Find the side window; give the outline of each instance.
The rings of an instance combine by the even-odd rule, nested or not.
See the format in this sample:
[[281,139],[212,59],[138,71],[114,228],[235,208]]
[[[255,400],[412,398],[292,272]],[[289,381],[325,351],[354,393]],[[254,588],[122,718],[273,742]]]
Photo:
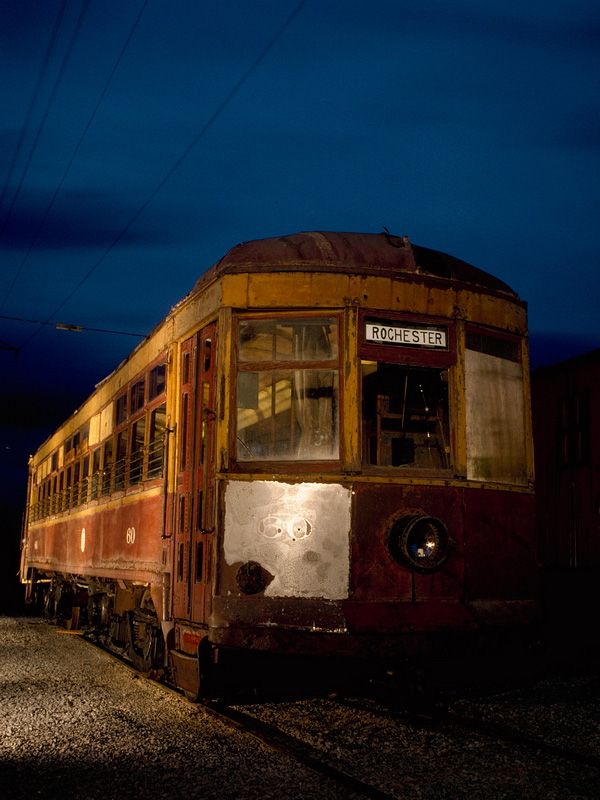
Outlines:
[[73,504],[73,472],[72,467],[67,467],[65,474],[65,509],[70,508]]
[[116,490],[123,489],[125,485],[127,461],[127,430],[124,430],[117,434],[116,441],[116,453],[115,470],[114,487]]
[[67,509],[71,507],[72,503],[72,468],[68,467],[66,470],[65,489],[65,493],[66,495],[65,500],[65,504],[64,508]]
[[81,472],[81,462],[77,461],[74,465],[73,470],[73,492],[72,505],[76,506],[80,504],[80,494],[81,488],[80,484]]
[[126,393],[118,397],[116,401],[115,420],[116,425],[119,425],[125,422],[127,418],[127,395]]
[[93,451],[92,464],[91,487],[90,495],[91,499],[96,499],[100,491],[101,481],[100,459],[101,453],[100,447]]
[[166,385],[166,364],[161,364],[151,369],[149,376],[149,400],[153,400],[165,391]]
[[134,484],[138,483],[142,480],[146,423],[144,416],[132,424],[131,429],[130,454],[130,467],[129,480],[130,484]]
[[89,470],[90,458],[88,454],[82,460],[82,471],[80,493],[80,504],[86,503],[88,499],[89,489]]
[[113,458],[112,439],[110,439],[104,444],[103,451],[103,457],[102,461],[103,465],[102,478],[102,486],[101,488],[102,494],[108,494],[111,490],[113,463]]
[[163,404],[152,411],[150,417],[150,426],[149,437],[147,474],[148,478],[162,477],[163,471],[164,440],[166,429],[166,406]]
[[130,391],[130,414],[133,414],[144,406],[145,398],[145,379],[142,379],[133,384]]

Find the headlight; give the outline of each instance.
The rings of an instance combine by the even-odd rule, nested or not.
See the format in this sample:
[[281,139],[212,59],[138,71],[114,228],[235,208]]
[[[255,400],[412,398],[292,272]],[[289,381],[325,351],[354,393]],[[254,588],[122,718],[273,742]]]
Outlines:
[[441,567],[448,557],[449,539],[446,527],[439,519],[424,515],[403,516],[393,524],[389,532],[388,545],[391,554],[399,562],[421,572],[431,572]]

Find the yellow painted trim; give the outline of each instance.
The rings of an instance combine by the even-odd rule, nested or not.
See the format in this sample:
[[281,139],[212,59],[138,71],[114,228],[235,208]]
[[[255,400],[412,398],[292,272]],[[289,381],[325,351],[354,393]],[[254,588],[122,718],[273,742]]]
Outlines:
[[529,486],[521,486],[498,483],[470,481],[452,478],[428,478],[362,475],[339,473],[304,473],[300,474],[286,473],[233,473],[217,472],[216,479],[222,481],[275,481],[291,483],[316,483],[369,484],[407,486],[424,486],[437,487],[442,486],[460,488],[510,492],[522,494],[533,494],[533,489]]
[[361,414],[359,412],[361,394],[360,379],[360,363],[358,355],[358,315],[356,306],[352,306],[346,309],[343,322],[343,329],[344,345],[340,379],[343,383],[342,417],[343,423],[342,433],[343,439],[340,443],[344,471],[354,471],[360,469],[361,448],[360,443],[361,432],[360,423]]
[[227,307],[243,309],[248,308],[248,273],[223,276],[222,281],[223,286],[222,291],[222,304]]
[[467,289],[433,285],[428,286],[418,281],[394,279],[387,277],[367,276],[339,273],[324,273],[298,270],[293,272],[259,272],[222,276],[222,304],[236,309],[259,310],[281,310],[297,308],[341,308],[351,305],[363,308],[398,311],[450,318],[455,318],[457,307],[472,322],[524,334],[526,330],[526,311],[522,304],[511,299]]

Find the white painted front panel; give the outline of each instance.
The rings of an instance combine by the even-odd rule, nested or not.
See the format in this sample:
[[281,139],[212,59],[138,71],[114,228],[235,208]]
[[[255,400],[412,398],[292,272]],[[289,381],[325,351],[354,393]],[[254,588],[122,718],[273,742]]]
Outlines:
[[224,558],[228,565],[256,561],[274,577],[263,593],[268,597],[311,597],[335,600],[348,598],[351,503],[351,491],[338,484],[322,484],[312,483],[290,484],[272,481],[229,481],[225,494]]

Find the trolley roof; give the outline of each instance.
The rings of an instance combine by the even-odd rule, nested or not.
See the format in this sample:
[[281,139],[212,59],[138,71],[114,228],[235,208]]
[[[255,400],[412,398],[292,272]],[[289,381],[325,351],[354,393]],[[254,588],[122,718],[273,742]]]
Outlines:
[[288,271],[292,270],[338,272],[376,275],[411,280],[420,277],[476,286],[483,290],[502,293],[516,299],[517,295],[507,284],[486,272],[450,255],[411,243],[407,237],[389,234],[320,232],[298,233],[240,243],[234,247],[197,282],[196,288],[227,273],[250,272]]

